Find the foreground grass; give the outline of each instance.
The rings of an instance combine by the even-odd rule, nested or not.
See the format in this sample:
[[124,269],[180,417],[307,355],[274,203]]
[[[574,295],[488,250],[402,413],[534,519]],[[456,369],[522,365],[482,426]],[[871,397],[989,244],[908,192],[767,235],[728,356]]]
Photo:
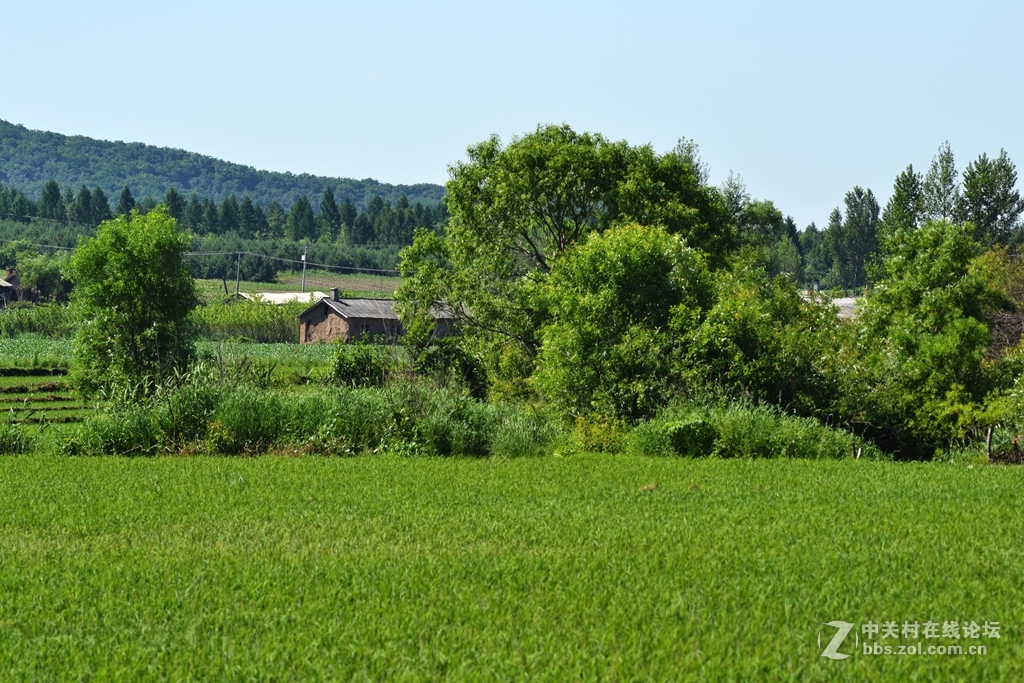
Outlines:
[[[686,460],[592,456],[516,460],[259,458],[63,459],[35,456],[0,459],[0,670],[12,679],[298,679],[671,680],[675,679],[1012,680],[1024,675],[1024,569],[1019,495],[1024,478],[1020,469],[835,461]],[[823,660],[817,638],[831,639],[828,621],[891,621],[999,621],[1002,638],[976,641],[989,646],[988,656],[871,657],[858,652],[845,661]]]

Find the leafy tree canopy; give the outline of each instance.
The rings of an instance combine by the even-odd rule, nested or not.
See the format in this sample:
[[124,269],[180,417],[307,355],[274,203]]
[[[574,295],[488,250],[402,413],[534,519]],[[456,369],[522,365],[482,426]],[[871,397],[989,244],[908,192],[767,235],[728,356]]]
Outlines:
[[69,273],[74,284],[72,300],[81,321],[74,354],[74,375],[83,392],[90,393],[103,386],[131,384],[146,378],[157,380],[186,365],[193,353],[194,334],[188,316],[197,303],[195,285],[183,255],[189,244],[189,238],[178,231],[175,222],[162,206],[144,216],[137,212],[103,223],[93,238],[85,238],[70,259]]

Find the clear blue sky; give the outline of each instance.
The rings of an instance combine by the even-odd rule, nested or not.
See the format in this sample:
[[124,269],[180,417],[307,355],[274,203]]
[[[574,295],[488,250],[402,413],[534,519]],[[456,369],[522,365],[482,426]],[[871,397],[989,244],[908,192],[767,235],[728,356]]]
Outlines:
[[466,146],[496,132],[505,139],[532,130],[539,123],[561,123],[666,151],[682,136],[696,139],[716,185],[735,170],[755,197],[770,199],[802,227],[813,220],[820,225],[855,184],[871,188],[884,204],[896,174],[909,163],[924,170],[942,141],[949,139],[961,169],[981,152],[996,154],[1003,146],[1018,165],[1024,164],[1020,44],[1024,2],[560,2],[474,3],[334,2],[100,2],[5,3],[0,48],[0,118],[35,129],[182,148],[265,169],[364,178],[396,183],[445,182],[448,164],[463,157]]

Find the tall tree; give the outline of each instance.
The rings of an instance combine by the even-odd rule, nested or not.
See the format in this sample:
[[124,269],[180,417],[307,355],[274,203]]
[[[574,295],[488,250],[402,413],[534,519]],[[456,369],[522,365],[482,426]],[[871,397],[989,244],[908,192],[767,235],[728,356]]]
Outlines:
[[315,218],[310,201],[306,195],[302,195],[294,202],[288,215],[287,228],[288,226],[288,237],[294,240],[311,239],[315,239]]
[[220,219],[216,204],[208,196],[202,200],[202,228],[206,233],[218,234],[221,232],[220,227]]
[[271,201],[265,212],[268,229],[270,236],[277,238],[281,238],[285,235],[287,228],[287,214],[282,206],[276,201]]
[[353,231],[356,219],[358,215],[358,210],[348,195],[339,206],[340,219],[346,239],[350,244],[358,242],[353,237]]
[[960,181],[953,153],[947,140],[941,145],[937,154],[933,159],[922,185],[925,214],[926,219],[938,219],[953,220],[956,214],[960,191]]
[[66,222],[67,218],[67,214],[59,186],[55,180],[52,178],[46,181],[40,200],[37,205],[37,217],[58,221],[62,223]]
[[959,219],[975,223],[975,238],[987,245],[998,243],[1006,244],[1012,241],[1018,231],[1018,220],[1024,209],[1024,202],[1016,188],[1017,174],[1015,166],[1004,150],[1000,150],[1000,155],[992,160],[984,153],[966,167],[963,177],[963,190],[958,207]]
[[185,208],[183,216],[183,225],[189,230],[196,231],[201,227],[202,221],[202,207],[200,203],[196,192],[193,191]]
[[180,223],[184,219],[185,205],[184,199],[174,186],[170,186],[165,194],[164,201],[170,216]]
[[858,186],[846,194],[845,203],[846,212],[844,218],[836,208],[829,220],[830,243],[839,275],[841,286],[845,288],[862,287],[868,283],[867,265],[878,249],[877,234],[877,226],[879,219],[879,205],[870,189],[864,190]]
[[266,218],[261,207],[253,202],[249,195],[245,194],[239,207],[239,235],[244,238],[249,239],[255,237],[260,234],[267,232]]
[[880,228],[886,235],[891,235],[900,230],[915,230],[922,224],[925,211],[925,204],[923,187],[924,181],[920,173],[915,172],[912,165],[908,165],[907,169],[898,175],[894,183],[893,193],[888,202],[882,216]]
[[325,236],[332,241],[336,240],[341,230],[341,215],[332,189],[328,187],[324,191],[320,200],[319,212],[317,218],[320,235]]
[[116,215],[128,215],[136,206],[136,202],[127,184],[122,191],[119,198],[116,210]]
[[833,256],[828,244],[825,232],[819,231],[813,222],[800,234],[800,242],[804,265],[804,279],[809,283],[817,282],[820,286],[833,268]]
[[158,383],[160,379],[186,366],[194,350],[194,328],[188,316],[196,304],[194,280],[183,257],[189,243],[188,237],[176,230],[175,223],[162,207],[144,216],[138,216],[130,222],[126,215],[106,222],[93,238],[84,240],[71,257],[70,274],[74,284],[73,301],[85,321],[78,331],[74,355],[73,375],[84,392],[88,394],[105,385],[136,386],[140,379],[148,377]]
[[92,221],[93,225],[98,225],[103,222],[113,218],[109,202],[104,192],[100,186],[97,186],[93,189],[91,201]]
[[233,232],[237,232],[239,228],[239,207],[237,199],[233,193],[223,199],[219,211],[219,217],[220,229],[222,233]]
[[92,202],[92,194],[83,183],[72,206],[69,215],[71,222],[82,225],[94,225],[93,221]]

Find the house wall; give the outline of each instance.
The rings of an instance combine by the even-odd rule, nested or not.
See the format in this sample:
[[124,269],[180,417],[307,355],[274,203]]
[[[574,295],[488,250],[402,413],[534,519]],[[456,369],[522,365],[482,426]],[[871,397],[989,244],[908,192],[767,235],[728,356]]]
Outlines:
[[372,337],[385,337],[393,339],[404,333],[398,321],[394,320],[388,320],[377,318],[352,318],[348,319],[349,335],[345,340],[347,342],[357,340],[366,332]]
[[339,338],[348,340],[349,327],[345,320],[326,306],[320,306],[300,322],[300,343],[329,342]]
[[[351,318],[347,320],[326,306],[320,306],[300,321],[300,343],[330,342],[340,339],[346,343],[360,339],[365,330],[371,337],[393,339],[403,335],[405,331],[397,320],[390,320],[378,318]],[[438,338],[448,336],[454,332],[452,321],[443,319],[436,322],[434,336]]]

